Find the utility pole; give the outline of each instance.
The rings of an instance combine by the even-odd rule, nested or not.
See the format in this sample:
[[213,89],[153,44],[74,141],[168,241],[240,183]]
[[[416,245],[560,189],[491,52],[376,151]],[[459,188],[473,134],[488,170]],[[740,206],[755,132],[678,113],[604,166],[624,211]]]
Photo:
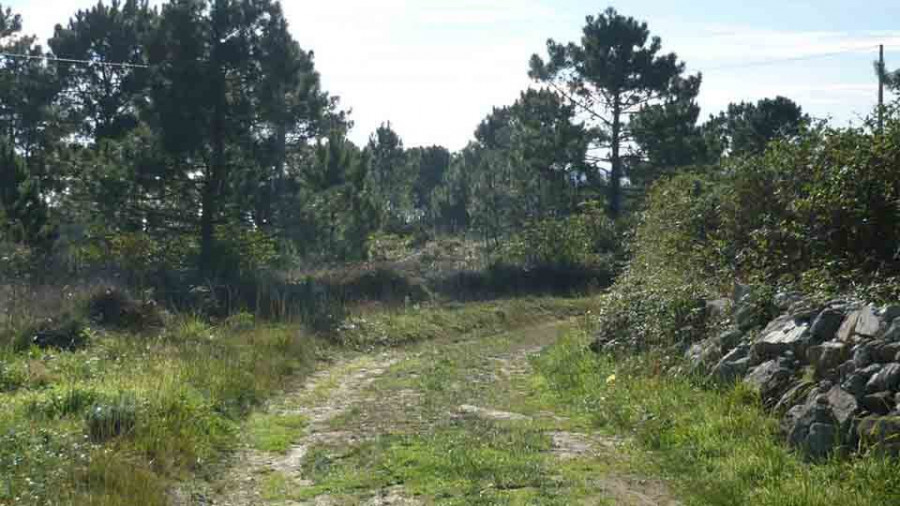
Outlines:
[[883,131],[884,98],[884,80],[886,69],[885,71],[884,54],[884,47],[883,44],[879,46],[879,67],[878,78],[879,82],[878,99],[878,118],[879,132]]

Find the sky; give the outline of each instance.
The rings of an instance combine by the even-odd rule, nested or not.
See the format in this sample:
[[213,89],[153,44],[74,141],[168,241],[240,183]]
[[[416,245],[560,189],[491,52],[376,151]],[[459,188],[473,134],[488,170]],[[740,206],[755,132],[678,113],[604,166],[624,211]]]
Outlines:
[[[752,2],[713,0],[640,0],[597,2],[577,0],[281,0],[294,35],[304,49],[312,50],[326,90],[341,97],[342,107],[351,109],[355,126],[350,138],[362,145],[381,122],[390,122],[407,147],[440,144],[456,151],[472,138],[477,124],[496,106],[512,104],[523,90],[535,85],[527,78],[528,60],[533,53],[544,55],[548,37],[560,42],[579,41],[586,15],[597,14],[610,5],[623,14],[646,21],[652,34],[661,37],[664,52],[675,52],[691,73],[702,72],[703,80],[699,100],[704,118],[723,109],[730,103],[784,95],[796,101],[811,115],[842,125],[858,121],[871,112],[877,101],[877,81],[872,70],[878,44],[884,44],[888,69],[900,66],[900,2],[889,0],[848,1],[844,0],[756,0]],[[8,0],[4,3],[23,15],[25,31],[47,39],[56,23],[64,23],[76,11],[94,4],[97,0]]]

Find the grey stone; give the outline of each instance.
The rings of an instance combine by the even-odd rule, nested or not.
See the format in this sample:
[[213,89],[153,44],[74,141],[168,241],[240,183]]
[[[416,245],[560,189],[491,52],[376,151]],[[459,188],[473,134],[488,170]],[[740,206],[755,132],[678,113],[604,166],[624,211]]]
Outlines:
[[841,387],[855,398],[860,399],[866,394],[866,385],[868,380],[866,376],[857,372],[855,372],[846,377],[841,384]]
[[717,341],[723,354],[729,352],[739,345],[744,335],[744,333],[737,329],[731,329],[725,331],[718,335]]
[[895,318],[897,319],[892,320],[890,325],[884,335],[883,338],[886,342],[891,343],[900,342],[900,318]]
[[873,394],[867,395],[862,399],[861,404],[864,408],[872,413],[880,415],[886,415],[895,408],[896,404],[893,393],[886,391]]
[[809,381],[803,380],[797,382],[791,387],[787,391],[779,400],[773,409],[776,414],[786,414],[792,408],[800,404],[805,403],[809,395],[815,388],[815,384]]
[[895,362],[897,356],[900,351],[900,343],[889,343],[876,347],[875,354],[876,360],[881,363]]
[[814,423],[810,425],[803,447],[809,456],[815,459],[822,459],[828,456],[840,442],[837,431],[833,425],[824,423]]
[[780,366],[776,360],[771,360],[754,368],[744,379],[744,383],[759,393],[765,405],[771,406],[775,404],[789,387],[793,375],[792,371]]
[[875,337],[884,331],[884,323],[876,312],[876,308],[872,305],[867,305],[860,311],[858,320],[855,329],[855,334],[861,336],[870,338]]
[[850,313],[843,321],[836,334],[837,339],[844,342],[849,342],[852,338],[860,316],[861,311],[857,310]]
[[837,372],[838,367],[846,360],[849,353],[849,346],[841,342],[826,342],[817,346],[811,346],[807,352],[807,357],[809,361],[814,367],[817,374],[820,377],[828,376],[832,371]]
[[895,362],[885,365],[883,369],[872,375],[866,385],[866,393],[873,393],[888,390],[897,390],[900,385],[900,363]]
[[728,383],[733,382],[745,375],[750,366],[750,361],[749,357],[745,357],[736,360],[728,361],[724,359],[717,364],[711,373],[710,376],[720,381]]
[[858,373],[867,379],[867,380],[873,376],[881,371],[884,367],[884,365],[875,363],[864,368],[859,368],[855,371]]
[[830,340],[834,337],[841,325],[844,319],[844,312],[831,308],[827,308],[818,314],[812,324],[810,331],[813,338],[816,342],[821,342]]
[[848,429],[853,419],[859,408],[856,398],[851,394],[837,385],[829,390],[826,396],[833,415],[838,424],[842,430]]
[[872,344],[866,343],[855,347],[853,354],[853,361],[857,369],[862,369],[876,362],[874,355],[874,347]]
[[893,304],[889,304],[881,307],[878,312],[879,316],[886,322],[891,322],[896,318],[900,317],[900,305]]
[[757,363],[783,355],[786,351],[790,351],[797,356],[805,356],[810,340],[809,325],[798,321],[788,315],[783,315],[769,324],[763,332],[762,337],[752,346],[751,353],[752,359]]
[[856,367],[852,360],[848,360],[838,366],[838,370],[840,378],[845,379],[856,370]]
[[743,331],[749,330],[756,326],[757,315],[755,309],[750,304],[741,304],[735,312],[735,321],[739,329]]

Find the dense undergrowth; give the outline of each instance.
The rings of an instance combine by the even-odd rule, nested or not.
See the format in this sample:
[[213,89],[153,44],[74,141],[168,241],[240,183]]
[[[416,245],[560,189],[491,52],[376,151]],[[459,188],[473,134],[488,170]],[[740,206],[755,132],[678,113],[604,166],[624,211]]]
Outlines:
[[900,248],[900,171],[900,117],[892,112],[882,132],[872,125],[855,128],[810,127],[797,136],[773,141],[762,155],[726,159],[717,167],[698,168],[658,181],[648,193],[630,244],[630,262],[599,309],[604,340],[624,339],[644,347],[689,343],[703,337],[708,331],[703,299],[730,298],[736,284],[751,284],[758,299],[760,324],[766,319],[766,299],[779,290],[795,290],[820,298],[850,295],[876,301],[900,299],[900,266],[896,256]]
[[533,360],[537,374],[533,387],[543,401],[590,425],[594,430],[626,436],[634,443],[636,463],[645,472],[672,480],[686,504],[719,505],[823,505],[838,504],[875,505],[896,504],[900,499],[900,483],[896,480],[900,462],[877,455],[861,455],[849,460],[834,459],[814,465],[776,440],[777,420],[766,414],[753,393],[741,385],[712,390],[688,376],[673,376],[660,367],[666,360],[657,354],[643,354],[626,359],[600,355],[587,350],[590,334],[580,331],[571,333]]

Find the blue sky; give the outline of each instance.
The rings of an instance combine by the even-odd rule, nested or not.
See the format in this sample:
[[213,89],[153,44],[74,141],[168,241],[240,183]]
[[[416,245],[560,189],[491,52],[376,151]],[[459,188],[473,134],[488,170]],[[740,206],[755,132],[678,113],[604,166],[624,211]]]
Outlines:
[[[646,20],[652,33],[661,37],[665,51],[675,51],[692,72],[703,71],[704,81],[699,100],[705,116],[720,110],[732,101],[751,100],[781,94],[796,100],[810,113],[843,125],[869,113],[876,102],[877,87],[872,68],[879,42],[885,44],[889,69],[900,63],[900,2],[887,0],[861,2],[830,0],[809,1],[759,0],[751,2],[639,0],[603,2],[573,0],[333,0],[326,2],[281,0],[296,37],[303,47],[313,50],[327,90],[342,97],[342,104],[352,109],[356,126],[351,137],[362,144],[381,121],[390,121],[408,146],[441,144],[457,150],[469,140],[478,122],[496,105],[510,104],[530,83],[526,74],[529,55],[543,52],[548,36],[563,42],[579,39],[585,15],[595,14],[611,4],[622,13]],[[24,15],[26,30],[47,38],[55,23],[64,22],[75,10],[92,5],[96,0],[12,0],[11,7]]]

